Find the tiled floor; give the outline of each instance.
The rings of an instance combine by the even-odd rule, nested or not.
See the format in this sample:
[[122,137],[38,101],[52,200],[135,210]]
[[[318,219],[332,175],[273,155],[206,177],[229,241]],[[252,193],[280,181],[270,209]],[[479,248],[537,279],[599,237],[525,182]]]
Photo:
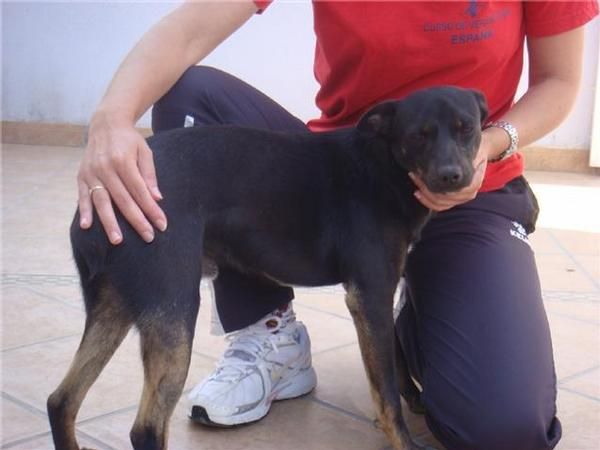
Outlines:
[[[62,378],[78,344],[83,324],[84,316],[66,233],[76,202],[75,176],[82,149],[6,145],[3,149],[3,165],[2,386],[2,424],[0,446],[9,449],[51,449],[44,399]],[[538,260],[554,342],[559,383],[559,415],[564,425],[564,438],[558,448],[564,450],[598,449],[600,434],[600,177],[530,172],[529,177],[543,207],[538,230],[531,238]],[[299,290],[296,305],[298,316],[308,325],[314,345],[314,361],[320,384],[314,393],[301,399],[276,404],[267,418],[257,424],[228,431],[210,430],[191,424],[186,417],[185,403],[181,401],[172,421],[171,448],[176,450],[197,449],[344,449],[387,449],[385,438],[371,425],[372,409],[353,328],[338,288]],[[77,432],[81,444],[100,449],[129,449],[128,430],[134,419],[142,378],[135,335],[129,336],[89,394],[78,417]],[[210,371],[223,346],[222,339],[208,335],[209,306],[206,294],[199,322],[193,361],[186,389]],[[420,441],[432,442],[422,418],[409,416],[410,426]]]

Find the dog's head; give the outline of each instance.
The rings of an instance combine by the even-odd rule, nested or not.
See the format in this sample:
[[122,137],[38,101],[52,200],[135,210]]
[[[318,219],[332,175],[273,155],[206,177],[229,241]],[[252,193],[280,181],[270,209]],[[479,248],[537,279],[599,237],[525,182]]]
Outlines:
[[474,171],[472,162],[479,148],[481,137],[481,127],[487,117],[487,107],[484,95],[477,91],[452,87],[437,87],[418,91],[402,100],[384,102],[377,105],[364,114],[357,126],[360,133],[368,139],[375,139],[385,144],[386,151],[390,152],[394,161],[403,168],[419,175],[431,192],[446,192],[455,191],[467,186],[471,183]]

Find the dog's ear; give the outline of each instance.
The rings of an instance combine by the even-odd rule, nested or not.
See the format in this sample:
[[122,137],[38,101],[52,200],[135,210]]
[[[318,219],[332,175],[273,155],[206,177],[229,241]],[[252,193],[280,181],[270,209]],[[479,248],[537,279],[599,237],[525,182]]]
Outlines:
[[488,117],[488,108],[486,99],[484,95],[481,91],[475,90],[471,90],[472,93],[478,105],[480,110],[481,124],[482,126],[484,124]]
[[362,116],[357,125],[357,128],[362,135],[374,137],[376,136],[385,137],[390,135],[391,133],[397,106],[395,101],[388,101],[378,104],[369,110]]

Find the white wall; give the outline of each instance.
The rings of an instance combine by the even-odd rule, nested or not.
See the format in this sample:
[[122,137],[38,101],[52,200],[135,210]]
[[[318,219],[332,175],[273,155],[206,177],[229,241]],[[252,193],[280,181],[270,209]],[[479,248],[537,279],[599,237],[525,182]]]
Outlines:
[[[83,2],[79,1],[59,2],[19,2],[3,3],[3,26],[2,39],[4,48],[2,64],[4,120],[86,123],[101,97],[118,65],[133,45],[150,26],[180,2]],[[203,62],[225,69],[264,91],[303,119],[307,119],[318,114],[313,100],[317,87],[312,72],[312,61],[314,53],[314,36],[312,30],[312,13],[310,2],[274,4],[265,14],[256,16]],[[146,115],[140,123],[145,126],[150,125]]]
[[[180,2],[149,2],[131,1],[95,2],[70,0],[65,2],[38,1],[34,2],[15,1],[2,4],[2,98],[3,120],[22,121],[63,122],[85,124],[121,60],[148,27]],[[312,73],[312,60],[314,52],[314,39],[310,1],[277,0],[263,15],[255,17],[203,62],[237,75],[265,92],[302,119],[306,120],[318,114],[314,101],[317,86]],[[589,148],[600,30],[597,19],[588,29],[584,80],[580,97],[572,114],[565,124],[540,142],[544,145],[572,148]],[[142,118],[140,125],[149,126],[148,115]]]
[[[597,72],[599,65],[598,59],[600,42],[600,22],[597,18],[586,26],[585,35],[585,43],[582,81],[578,98],[574,107],[570,114],[560,127],[538,141],[536,145],[551,147],[585,149],[590,149],[595,95],[597,87]],[[518,97],[526,90],[528,66],[526,57],[525,64],[520,85],[518,91]]]

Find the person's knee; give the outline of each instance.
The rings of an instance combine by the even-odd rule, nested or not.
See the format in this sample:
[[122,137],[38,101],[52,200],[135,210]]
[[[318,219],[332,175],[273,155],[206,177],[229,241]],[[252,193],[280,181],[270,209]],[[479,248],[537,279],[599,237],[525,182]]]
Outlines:
[[152,127],[155,132],[184,126],[185,116],[204,111],[210,116],[215,115],[210,111],[206,111],[214,108],[215,100],[218,96],[218,91],[222,89],[222,78],[227,74],[217,69],[205,66],[193,66],[186,70],[166,94],[153,105],[152,114]]
[[439,422],[431,421],[432,430],[448,449],[465,450],[540,450],[553,448],[560,437],[560,423],[556,418],[552,418],[548,421],[548,415],[541,412],[537,405],[530,404],[524,405],[522,401],[509,406],[505,404],[496,406],[490,403],[471,409],[468,414],[458,413],[453,418],[451,425],[445,425]]
[[213,68],[205,66],[192,66],[186,70],[166,94],[155,103],[154,108],[167,108],[192,102],[197,104],[203,100],[211,97],[216,87],[220,85],[218,80],[223,76],[223,72]]
[[474,444],[473,449],[486,450],[535,450],[548,448],[546,436],[548,425],[544,423],[541,416],[533,411],[521,410],[503,410],[501,411],[494,411],[487,415],[477,415],[480,419],[478,424],[473,427],[471,438]]

